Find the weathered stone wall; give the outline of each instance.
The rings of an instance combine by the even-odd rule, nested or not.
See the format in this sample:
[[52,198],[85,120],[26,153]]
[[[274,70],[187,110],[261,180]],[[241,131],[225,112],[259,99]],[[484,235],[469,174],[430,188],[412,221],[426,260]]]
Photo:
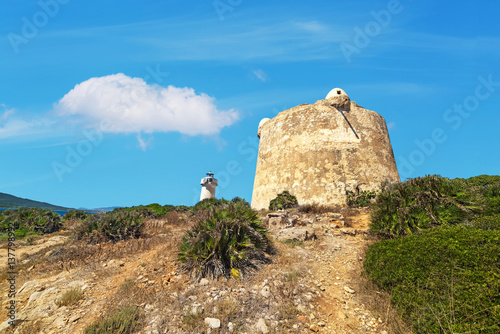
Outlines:
[[396,181],[400,180],[384,118],[375,112],[361,107],[354,102],[340,89],[336,90],[338,96],[327,95],[327,99],[318,101],[311,105],[301,105],[282,112],[272,119],[264,119],[259,126],[258,134],[260,141],[255,180],[251,206],[256,209],[268,208],[270,200],[282,191],[287,190],[297,197],[299,204],[346,205],[346,191],[355,191],[358,186],[363,190],[376,190],[384,180]]

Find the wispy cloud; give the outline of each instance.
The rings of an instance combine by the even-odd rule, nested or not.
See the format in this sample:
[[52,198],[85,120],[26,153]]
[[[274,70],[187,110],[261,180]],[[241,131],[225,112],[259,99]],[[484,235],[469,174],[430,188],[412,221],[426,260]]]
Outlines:
[[153,140],[153,136],[151,135],[146,139],[140,134],[142,133],[138,133],[137,136],[138,144],[141,149],[141,150],[146,151],[147,148],[151,145]]
[[[33,117],[27,116],[21,117],[13,117],[14,113],[11,109],[7,117],[0,119],[0,139],[12,138],[14,137],[33,138],[39,135],[48,135],[52,136],[53,134],[51,127],[56,121],[49,116],[45,119],[38,117]],[[6,116],[5,112],[2,116]]]
[[348,36],[349,31],[341,24],[324,23],[319,21],[298,21],[294,19],[256,18],[241,16],[240,20],[228,21],[223,24],[207,19],[188,20],[172,19],[158,20],[119,25],[102,26],[62,31],[46,32],[45,38],[50,39],[63,40],[74,46],[73,50],[93,45],[94,49],[107,48],[103,41],[113,40],[130,46],[127,53],[121,55],[121,59],[133,58],[150,59],[154,57],[154,61],[185,60],[204,60],[239,61],[243,60],[286,61],[339,58],[343,56],[337,51],[336,44]]
[[252,71],[253,75],[258,79],[263,82],[266,82],[268,79],[268,74],[262,70],[260,69],[256,69]]
[[0,104],[0,122],[2,122],[8,119],[10,116],[14,114],[15,110],[13,109],[8,109],[7,105],[3,104]]
[[326,32],[330,30],[328,26],[327,25],[317,21],[310,21],[306,22],[295,22],[295,25],[300,29],[307,31],[316,33],[319,32]]
[[30,179],[26,179],[22,181],[0,184],[0,190],[3,190],[9,188],[13,188],[28,184],[37,183],[46,180],[51,179],[55,177],[53,173],[47,173],[35,178]]
[[350,85],[351,89],[353,88],[359,91],[372,91],[376,90],[382,92],[387,96],[402,95],[424,95],[429,94],[435,92],[436,88],[431,84],[421,84],[409,82],[378,82],[376,83],[360,84],[356,84]]

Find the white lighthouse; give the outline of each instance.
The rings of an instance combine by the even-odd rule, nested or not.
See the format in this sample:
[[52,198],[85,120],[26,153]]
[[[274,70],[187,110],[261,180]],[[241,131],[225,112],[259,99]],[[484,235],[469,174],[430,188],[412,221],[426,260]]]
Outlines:
[[216,187],[218,183],[217,179],[214,178],[214,174],[210,171],[210,172],[206,174],[207,176],[201,179],[202,191],[201,189],[200,201],[203,201],[204,199],[215,198],[215,193]]

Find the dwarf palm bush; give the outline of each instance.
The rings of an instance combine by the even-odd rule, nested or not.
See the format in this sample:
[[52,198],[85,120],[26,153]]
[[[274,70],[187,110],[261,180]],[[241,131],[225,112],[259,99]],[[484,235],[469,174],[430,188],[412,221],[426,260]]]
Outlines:
[[201,201],[194,205],[191,209],[191,213],[195,214],[202,211],[208,210],[214,207],[220,207],[228,204],[229,202],[228,200],[224,199],[222,199],[208,198]]
[[13,229],[17,237],[23,237],[28,234],[43,234],[52,233],[60,230],[62,223],[59,215],[56,213],[47,209],[33,208],[22,208],[14,210],[7,210],[0,213],[0,233]]
[[484,216],[476,218],[470,223],[471,226],[485,230],[499,230],[500,232],[500,214],[497,214],[489,216]]
[[270,201],[269,209],[272,210],[282,210],[295,207],[299,204],[296,197],[288,192],[289,191],[283,191],[283,192],[277,195],[277,197]]
[[80,210],[73,210],[68,212],[61,218],[65,221],[74,220],[83,220],[88,217],[89,214],[84,211]]
[[351,191],[348,191],[347,195],[347,203],[349,207],[366,207],[370,205],[372,199],[376,197],[376,193],[373,191],[365,190],[367,191],[362,191],[357,194]]
[[372,216],[371,231],[376,234],[391,237],[400,236],[413,233],[419,230],[433,227],[438,225],[459,223],[472,215],[473,203],[466,201],[470,198],[461,194],[464,186],[460,181],[451,180],[436,175],[407,179],[404,183],[390,184],[383,184],[381,191],[375,201]]
[[75,228],[74,233],[74,237],[78,240],[85,240],[91,243],[96,243],[106,241],[117,241],[140,237],[144,226],[143,218],[140,213],[133,212],[109,212],[105,214],[97,214],[88,216],[80,225]]
[[128,207],[121,208],[117,208],[112,211],[113,213],[126,212],[132,212],[136,215],[138,215],[144,218],[159,218],[167,216],[169,213],[175,209],[175,206],[169,205],[162,206],[154,202],[153,204]]
[[187,271],[194,279],[198,280],[204,277],[215,278],[232,276],[238,278],[257,268],[259,264],[271,262],[265,255],[271,250],[266,231],[256,213],[241,201],[237,201],[233,203],[227,203],[210,208],[206,218],[201,220],[185,234],[179,246],[178,260],[183,263],[183,270]]

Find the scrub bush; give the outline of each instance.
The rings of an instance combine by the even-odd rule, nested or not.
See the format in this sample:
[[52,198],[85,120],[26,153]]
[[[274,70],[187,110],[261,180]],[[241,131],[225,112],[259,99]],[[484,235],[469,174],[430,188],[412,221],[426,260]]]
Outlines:
[[373,205],[372,220],[370,227],[372,233],[386,237],[396,237],[414,233],[426,229],[441,225],[456,224],[471,218],[479,208],[475,202],[476,198],[468,192],[463,181],[459,180],[452,180],[435,175],[409,179],[402,183],[390,184],[384,183]]
[[10,229],[14,229],[14,232],[17,238],[21,238],[27,235],[36,234],[46,234],[59,231],[62,226],[61,218],[58,214],[48,209],[32,208],[21,208],[13,210],[11,209],[0,212],[0,233],[7,233]]
[[73,234],[77,240],[84,240],[90,243],[97,243],[107,241],[117,242],[115,241],[137,238],[141,236],[144,226],[144,222],[141,214],[133,211],[131,212],[109,212],[105,214],[101,214],[89,215],[82,223],[75,227]]
[[291,194],[287,191],[283,191],[283,192],[277,195],[277,197],[270,201],[269,210],[274,210],[272,211],[280,210],[284,210],[290,208],[292,208],[298,206],[298,202],[296,197]]
[[206,217],[202,219],[185,234],[179,246],[178,260],[183,263],[182,269],[189,273],[194,279],[198,280],[204,277],[212,278],[231,277],[239,278],[252,271],[258,269],[258,265],[271,262],[266,255],[271,249],[266,230],[255,212],[246,204],[239,201],[228,203],[224,203],[220,201],[210,201],[217,204],[209,208]]
[[500,231],[467,227],[460,226],[445,226],[423,232],[419,235],[411,235],[391,240],[384,240],[370,246],[366,254],[364,265],[367,275],[381,288],[389,292],[394,306],[413,327],[417,333],[500,333]]

